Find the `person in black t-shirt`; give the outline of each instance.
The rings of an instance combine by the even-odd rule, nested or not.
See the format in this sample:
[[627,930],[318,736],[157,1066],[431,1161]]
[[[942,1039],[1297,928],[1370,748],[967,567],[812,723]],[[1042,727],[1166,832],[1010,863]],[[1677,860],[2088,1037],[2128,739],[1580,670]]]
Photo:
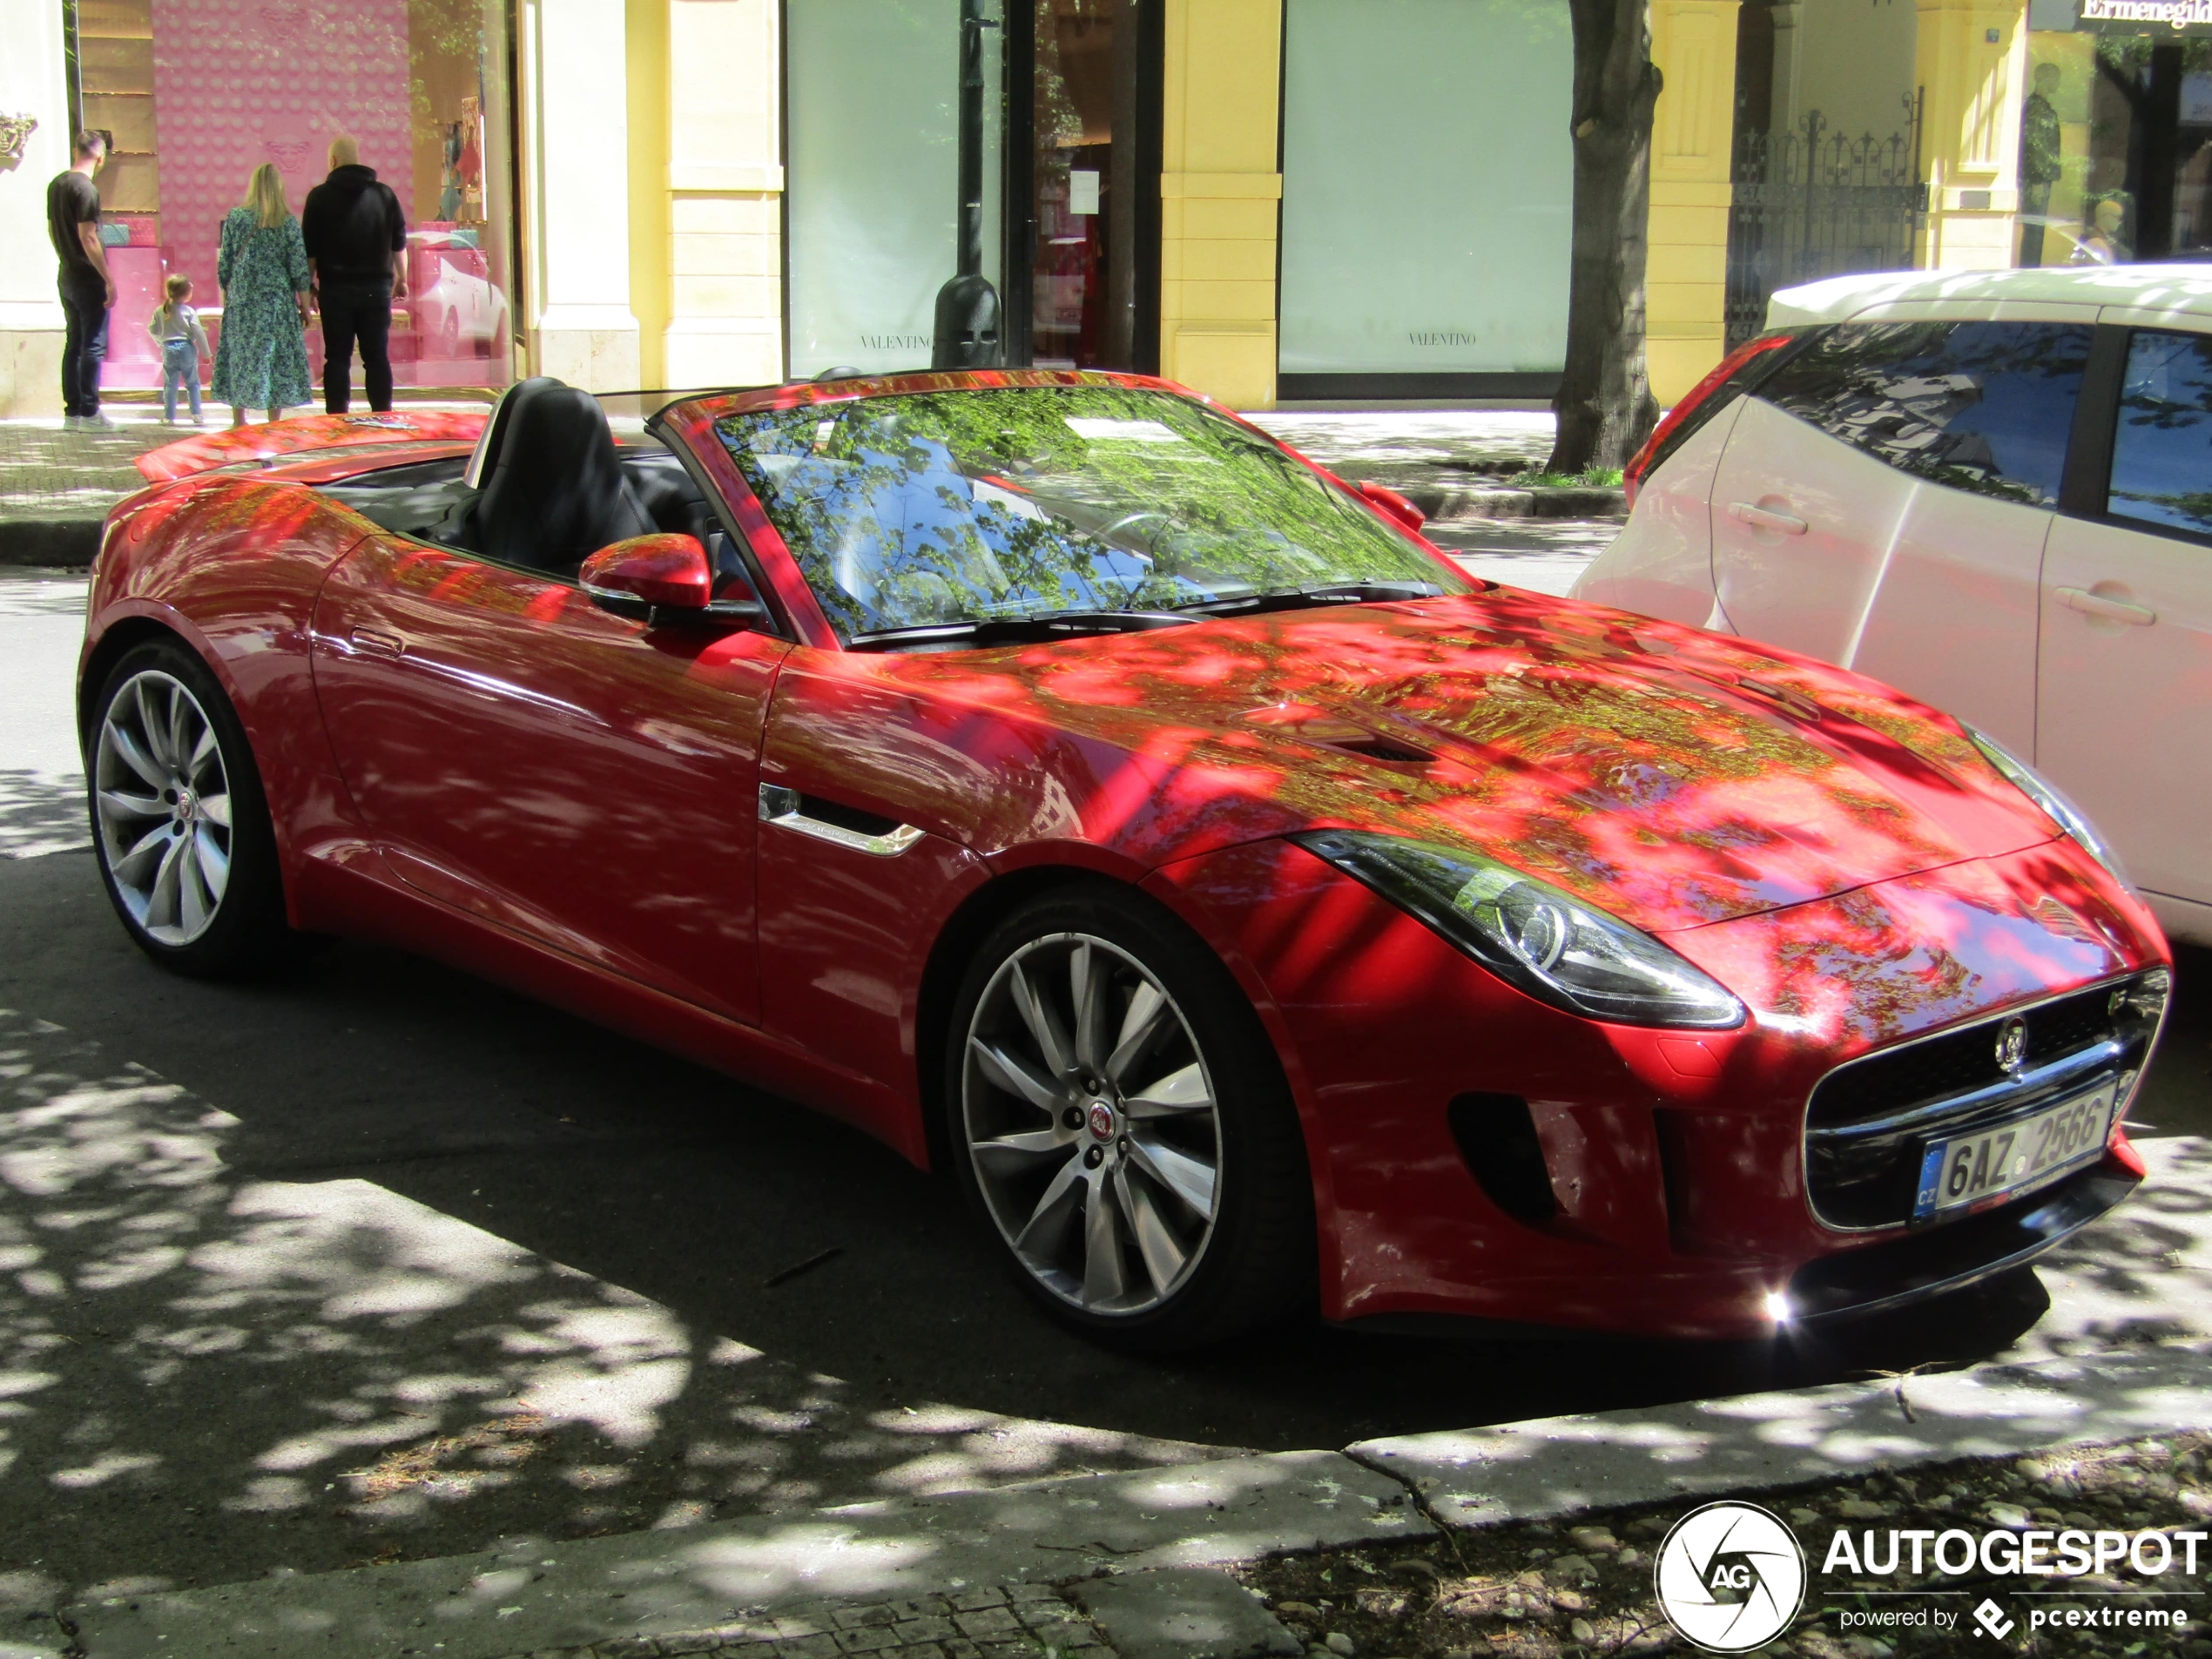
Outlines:
[[388,411],[392,405],[393,376],[388,353],[392,301],[406,295],[404,261],[407,228],[396,194],[369,168],[359,164],[357,141],[341,134],[329,145],[330,172],[325,181],[309,190],[301,214],[301,229],[325,334],[325,405],[327,413],[343,414],[349,408],[351,361],[355,342],[360,348],[371,410]]
[[65,428],[104,428],[112,424],[100,412],[99,382],[107,344],[108,314],[117,295],[99,236],[100,199],[92,179],[105,160],[106,141],[100,132],[83,130],[75,135],[73,165],[50,182],[46,199],[50,237],[60,264],[57,287],[66,320],[61,373]]

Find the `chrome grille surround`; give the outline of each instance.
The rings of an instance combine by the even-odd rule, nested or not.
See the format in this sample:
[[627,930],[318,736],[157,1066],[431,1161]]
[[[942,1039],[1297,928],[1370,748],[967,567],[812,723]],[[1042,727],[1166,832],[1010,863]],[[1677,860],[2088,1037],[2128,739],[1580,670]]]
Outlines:
[[[2170,994],[2170,971],[2159,966],[2034,1001],[2002,1008],[1858,1057],[1824,1075],[1807,1099],[1803,1141],[1806,1196],[1817,1221],[1835,1232],[1891,1230],[1911,1224],[1922,1150],[1926,1141],[2004,1123],[2114,1080],[2123,1116],[2148,1064]],[[2008,1073],[1997,1062],[1999,1033],[2014,1018],[2027,1023],[2026,1053],[2019,1070]]]

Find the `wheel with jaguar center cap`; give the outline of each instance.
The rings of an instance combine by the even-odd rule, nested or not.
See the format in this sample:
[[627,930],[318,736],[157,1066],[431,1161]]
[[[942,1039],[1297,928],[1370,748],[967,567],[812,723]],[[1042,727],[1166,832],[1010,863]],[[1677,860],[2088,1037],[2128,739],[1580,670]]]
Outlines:
[[1216,1339],[1275,1316],[1310,1289],[1311,1207],[1301,1143],[1279,1067],[1235,983],[1188,931],[1136,895],[1105,907],[1086,894],[1051,898],[1016,914],[994,934],[971,968],[956,1017],[947,1076],[955,1164],[1026,1289],[1062,1320],[1122,1345],[1166,1348]]
[[274,840],[254,762],[235,714],[208,669],[179,643],[158,642],[133,649],[110,672],[91,714],[87,757],[91,827],[104,882],[126,931],[155,960],[190,973],[220,973],[263,964],[287,941]]

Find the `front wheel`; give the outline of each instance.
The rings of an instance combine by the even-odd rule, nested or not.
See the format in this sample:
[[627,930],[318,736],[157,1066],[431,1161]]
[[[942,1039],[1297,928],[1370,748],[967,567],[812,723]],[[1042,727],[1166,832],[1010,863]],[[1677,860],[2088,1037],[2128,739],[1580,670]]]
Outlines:
[[275,961],[293,937],[287,927],[275,841],[253,757],[235,712],[207,668],[179,643],[160,641],[131,650],[109,675],[91,713],[88,763],[91,826],[103,879],[117,913],[136,943],[158,961],[183,972],[205,974],[249,970]]
[[994,932],[971,966],[954,1009],[946,1085],[954,1163],[970,1197],[987,1217],[1020,1284],[1062,1321],[1118,1346],[1162,1351],[1219,1341],[1278,1318],[1312,1297],[1312,1203],[1301,1135],[1280,1068],[1253,1011],[1219,961],[1173,916],[1138,894],[1084,889],[1049,895],[1021,908]]

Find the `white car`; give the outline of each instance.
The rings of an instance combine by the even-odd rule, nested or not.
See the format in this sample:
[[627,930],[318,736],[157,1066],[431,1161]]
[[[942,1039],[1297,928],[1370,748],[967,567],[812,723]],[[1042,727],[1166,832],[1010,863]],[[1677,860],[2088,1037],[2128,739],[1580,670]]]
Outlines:
[[2033,764],[2101,826],[2171,935],[2212,945],[2212,266],[2154,265],[2074,270],[1891,273],[1838,278],[1775,294],[1766,334],[1733,354],[1669,415],[1628,472],[1633,512],[1622,535],[1579,578],[1575,597],[1774,644],[1869,674],[1958,718]]
[[427,354],[447,358],[496,354],[507,324],[508,300],[489,278],[487,258],[479,248],[448,233],[415,232],[409,234],[409,280],[413,326],[425,343]]

